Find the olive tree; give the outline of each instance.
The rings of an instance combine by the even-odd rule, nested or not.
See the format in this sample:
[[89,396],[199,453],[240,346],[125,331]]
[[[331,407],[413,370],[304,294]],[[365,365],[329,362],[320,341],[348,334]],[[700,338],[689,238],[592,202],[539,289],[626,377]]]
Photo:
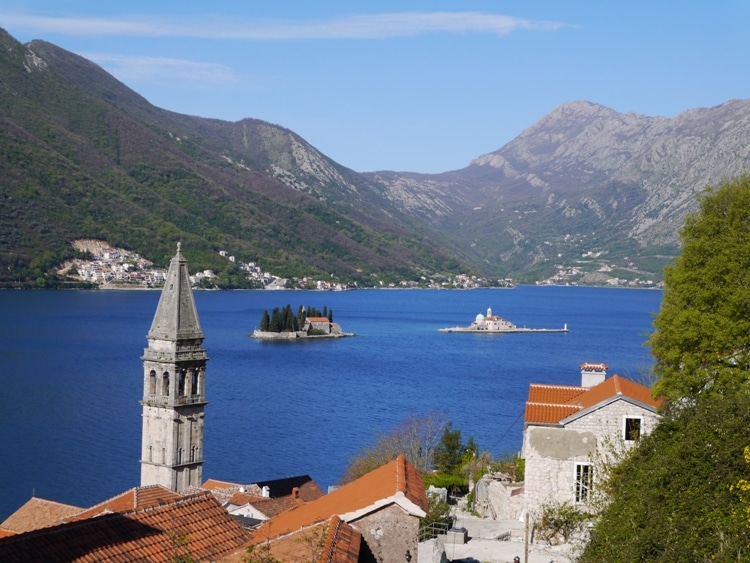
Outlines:
[[407,461],[413,465],[423,474],[432,468],[433,453],[447,424],[446,415],[439,411],[431,411],[422,415],[412,414],[389,431],[376,434],[374,443],[361,449],[352,459],[341,480],[345,483],[356,479],[404,454]]

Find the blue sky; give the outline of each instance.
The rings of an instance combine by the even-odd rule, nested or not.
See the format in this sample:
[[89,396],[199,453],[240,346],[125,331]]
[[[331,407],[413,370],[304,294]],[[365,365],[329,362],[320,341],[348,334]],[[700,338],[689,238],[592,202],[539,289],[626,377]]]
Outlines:
[[596,102],[618,111],[671,117],[690,108],[715,106],[731,99],[750,97],[747,37],[750,1],[732,0],[714,2],[530,0],[395,1],[200,1],[2,0],[0,25],[22,43],[41,38],[92,60],[159,107],[188,114],[234,121],[250,116],[290,128],[336,162],[358,171],[391,170],[433,173],[463,168],[475,157],[498,149],[560,104],[578,99]]

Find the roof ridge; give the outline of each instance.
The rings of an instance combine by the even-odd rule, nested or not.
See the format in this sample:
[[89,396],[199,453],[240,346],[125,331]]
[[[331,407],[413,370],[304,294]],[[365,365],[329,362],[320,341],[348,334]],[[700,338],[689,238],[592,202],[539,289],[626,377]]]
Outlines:
[[323,551],[326,557],[323,561],[323,563],[327,563],[331,562],[335,551],[337,536],[343,521],[338,515],[333,515],[330,520],[329,529]]
[[585,390],[586,388],[581,386],[573,385],[558,384],[540,383],[529,383],[530,387],[532,386],[536,387],[555,388],[578,389]]
[[126,494],[132,493],[137,501],[137,496],[136,489],[139,487],[133,487],[109,498],[94,504],[88,507],[84,508],[78,512],[70,515],[71,517],[79,515],[92,510],[98,507],[102,507],[103,508],[114,500],[123,498]]
[[210,491],[203,491],[193,494],[174,498],[170,500],[152,505],[138,508],[136,507],[119,513],[125,515],[135,514],[158,510],[174,505],[174,506],[193,503],[205,499],[211,498],[218,503],[211,493]]
[[618,375],[614,373],[611,377],[615,390],[616,394],[622,395],[623,393],[621,382],[622,378]]
[[557,407],[565,407],[582,408],[581,405],[569,403],[570,402],[556,403],[545,402],[535,401],[526,401],[526,405],[542,406]]
[[396,459],[396,492],[406,492],[406,462],[404,454],[400,454]]

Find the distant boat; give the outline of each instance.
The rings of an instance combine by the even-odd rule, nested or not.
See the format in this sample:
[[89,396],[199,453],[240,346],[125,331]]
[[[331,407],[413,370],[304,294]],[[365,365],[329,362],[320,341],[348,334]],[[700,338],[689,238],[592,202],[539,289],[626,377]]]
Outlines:
[[567,323],[561,328],[554,329],[544,328],[533,328],[519,327],[507,320],[499,316],[492,314],[492,309],[488,308],[486,315],[478,314],[475,319],[469,326],[463,327],[441,328],[439,332],[460,332],[483,333],[553,333],[568,332]]

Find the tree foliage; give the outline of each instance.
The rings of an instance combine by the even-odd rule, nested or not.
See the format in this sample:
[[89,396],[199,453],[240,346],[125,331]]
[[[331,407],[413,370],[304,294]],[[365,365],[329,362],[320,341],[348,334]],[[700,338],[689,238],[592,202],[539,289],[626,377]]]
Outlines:
[[669,404],[684,398],[693,398],[704,392],[722,392],[726,387],[748,380],[750,360],[750,176],[745,176],[726,182],[715,189],[709,188],[699,196],[700,207],[698,212],[688,217],[681,233],[682,251],[675,264],[665,269],[665,290],[661,309],[654,322],[655,330],[648,341],[655,359],[655,373],[658,378],[654,388],[655,395],[664,396]]
[[246,551],[242,558],[242,563],[282,563],[282,561],[274,557],[271,552],[270,546],[267,542],[260,545],[251,545],[246,548]]
[[408,462],[415,466],[417,470],[424,474],[432,468],[433,452],[447,423],[446,415],[439,411],[431,411],[422,415],[412,414],[389,431],[376,434],[374,443],[362,449],[352,458],[341,481],[345,483],[352,481],[404,454]]
[[439,443],[435,449],[433,455],[433,460],[435,468],[439,473],[455,474],[461,467],[464,455],[466,451],[466,447],[462,442],[461,431],[457,429],[452,429],[452,423],[448,423],[444,429]]
[[333,311],[324,306],[323,312],[315,308],[310,307],[306,308],[301,306],[298,307],[296,314],[292,310],[291,305],[287,304],[284,308],[274,308],[269,316],[268,310],[264,310],[261,317],[260,330],[271,332],[295,332],[300,330],[304,326],[305,322],[308,317],[327,317],[332,322]]
[[750,531],[746,525],[741,498],[732,487],[749,473],[743,457],[743,449],[747,444],[747,414],[750,410],[750,394],[742,392],[723,396],[716,394],[703,395],[691,404],[669,414],[651,434],[642,438],[640,443],[624,461],[611,470],[608,480],[602,484],[610,501],[598,518],[580,563],[606,561],[610,563],[640,561],[674,563],[688,561],[736,561],[742,559],[750,542]]

